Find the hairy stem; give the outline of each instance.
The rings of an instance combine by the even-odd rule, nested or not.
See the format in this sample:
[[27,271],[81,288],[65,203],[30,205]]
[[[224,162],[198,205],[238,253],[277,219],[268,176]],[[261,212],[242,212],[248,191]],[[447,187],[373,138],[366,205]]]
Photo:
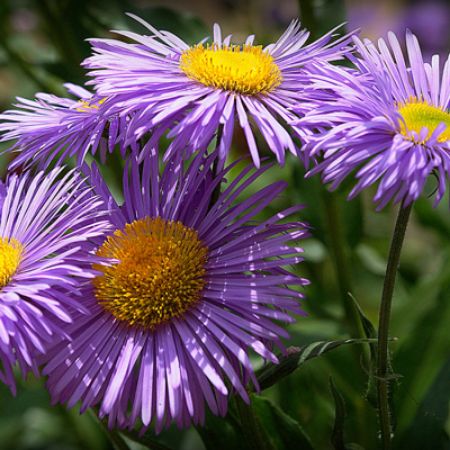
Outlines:
[[380,425],[382,449],[387,450],[391,448],[391,437],[392,433],[390,417],[389,400],[390,376],[392,375],[390,367],[388,347],[390,317],[393,294],[400,257],[402,247],[408,222],[412,207],[412,204],[405,207],[402,202],[399,210],[391,243],[390,248],[379,313],[378,342],[377,365],[377,379],[378,413]]

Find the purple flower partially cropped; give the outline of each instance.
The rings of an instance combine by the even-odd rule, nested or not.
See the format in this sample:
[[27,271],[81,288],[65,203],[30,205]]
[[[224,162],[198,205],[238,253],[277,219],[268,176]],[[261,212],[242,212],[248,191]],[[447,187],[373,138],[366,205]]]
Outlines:
[[309,140],[309,155],[321,157],[321,161],[309,174],[321,172],[324,182],[331,182],[334,189],[355,171],[358,182],[350,194],[350,199],[369,186],[378,183],[378,188],[374,200],[380,210],[390,201],[409,204],[420,196],[431,173],[436,176],[437,184],[435,204],[439,202],[444,194],[450,177],[450,56],[442,67],[436,54],[430,64],[424,63],[419,44],[415,36],[408,32],[406,36],[406,44],[409,62],[406,62],[396,36],[390,32],[387,43],[380,38],[377,47],[368,40],[355,40],[359,56],[354,59],[358,72],[354,74],[336,67],[332,76],[329,72],[317,76],[314,83],[317,89],[327,91],[328,98],[298,122],[298,126],[315,128],[321,131]]
[[16,140],[15,144],[7,151],[17,151],[18,155],[12,163],[11,169],[23,165],[28,166],[36,162],[42,167],[46,167],[54,160],[58,166],[67,158],[74,157],[79,165],[89,152],[93,154],[99,151],[103,160],[107,152],[112,152],[116,144],[120,144],[121,152],[125,153],[123,138],[126,131],[126,117],[113,114],[109,112],[109,103],[108,99],[94,95],[83,88],[72,84],[65,84],[68,91],[80,100],[59,97],[50,94],[38,93],[35,100],[30,100],[18,98],[17,109],[4,112],[0,116],[0,125],[1,141]]
[[37,375],[36,357],[47,350],[54,340],[59,341],[62,337],[74,311],[85,311],[76,298],[79,293],[79,285],[95,275],[89,255],[90,240],[104,232],[108,225],[100,216],[100,202],[80,176],[71,171],[66,175],[58,168],[46,175],[42,171],[36,174],[10,175],[5,184],[0,184],[0,380],[16,393],[13,369],[17,362],[24,377],[31,369]]
[[215,136],[219,136],[219,160],[224,161],[229,150],[236,120],[244,132],[254,164],[259,168],[260,162],[254,131],[258,130],[279,162],[284,163],[286,149],[297,155],[299,151],[285,126],[297,117],[291,110],[292,106],[301,104],[306,94],[313,95],[314,91],[308,90],[309,75],[321,62],[339,60],[348,50],[349,35],[333,41],[333,30],[311,44],[305,45],[310,33],[294,20],[278,41],[265,47],[253,44],[254,36],[249,36],[242,45],[233,44],[230,36],[223,38],[220,27],[215,24],[213,42],[207,45],[206,40],[192,47],[171,33],[157,30],[142,20],[133,16],[151,32],[150,36],[123,31],[117,33],[135,42],[130,43],[109,39],[91,39],[94,55],[85,61],[99,94],[106,97],[114,96],[118,113],[131,114],[128,137],[132,140],[138,139],[149,131],[153,132],[152,147],[156,144],[159,137],[167,131],[172,141],[167,154],[186,146],[189,154],[198,149],[205,149]]
[[97,170],[92,173],[93,184],[109,206],[111,222],[115,231],[106,236],[96,255],[111,262],[96,267],[102,274],[84,289],[85,306],[91,311],[89,316],[79,315],[67,331],[72,341],[60,343],[49,354],[44,373],[48,375],[48,387],[54,401],[64,402],[71,406],[81,401],[81,411],[98,405],[100,418],[107,417],[110,427],[133,427],[139,423],[146,429],[153,420],[157,432],[174,422],[180,427],[203,423],[206,406],[216,415],[226,414],[229,394],[235,390],[245,401],[249,400],[245,387],[249,381],[258,386],[248,355],[250,349],[267,360],[278,362],[272,348],[274,344],[283,348],[279,338],[289,336],[281,324],[294,321],[290,314],[303,314],[299,302],[303,296],[301,288],[308,282],[285,269],[301,261],[301,250],[295,243],[308,234],[303,223],[282,220],[301,209],[294,206],[257,224],[254,220],[286,187],[284,182],[277,182],[239,202],[235,201],[265,169],[256,170],[249,165],[231,182],[226,184],[222,193],[214,200],[214,193],[229,169],[213,175],[213,156],[206,159],[199,153],[186,168],[171,159],[160,175],[157,155],[155,151],[140,164],[129,160],[123,183],[124,203],[117,206]]

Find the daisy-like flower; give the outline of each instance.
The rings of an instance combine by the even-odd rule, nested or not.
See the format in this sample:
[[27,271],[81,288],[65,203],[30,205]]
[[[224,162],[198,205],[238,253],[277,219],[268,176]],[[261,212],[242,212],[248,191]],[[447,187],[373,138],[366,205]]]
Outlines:
[[309,155],[321,155],[322,160],[309,174],[322,172],[324,182],[332,182],[332,188],[336,188],[342,180],[355,171],[358,182],[350,194],[350,199],[372,184],[379,183],[374,200],[380,210],[389,202],[403,202],[405,207],[419,197],[430,174],[435,174],[438,181],[435,204],[440,201],[445,192],[450,173],[450,56],[442,70],[438,55],[433,57],[430,64],[424,63],[419,44],[415,36],[408,32],[405,38],[409,62],[406,62],[396,36],[390,32],[387,43],[381,38],[377,47],[368,40],[355,40],[359,56],[354,59],[358,71],[355,75],[335,67],[333,77],[329,73],[317,77],[315,83],[316,89],[323,89],[334,94],[298,122],[300,127],[322,127],[322,132],[312,138],[309,144]]
[[38,93],[35,100],[30,100],[19,98],[16,106],[20,109],[6,111],[0,115],[0,125],[1,141],[16,140],[15,144],[7,151],[14,151],[20,153],[11,164],[12,169],[23,165],[28,166],[37,161],[41,167],[46,167],[54,160],[58,166],[65,158],[76,157],[77,163],[81,164],[85,157],[90,152],[94,154],[99,151],[103,160],[108,151],[112,152],[116,144],[120,144],[121,154],[126,153],[122,142],[126,132],[127,117],[109,113],[109,99],[94,95],[82,87],[69,83],[65,85],[69,93],[73,94],[78,100],[58,97],[50,94]]
[[93,171],[92,180],[110,208],[110,217],[115,231],[106,236],[96,254],[111,263],[95,266],[101,273],[84,291],[85,305],[91,312],[89,317],[80,315],[68,330],[71,340],[60,344],[49,353],[44,373],[49,375],[48,387],[53,399],[72,406],[81,400],[81,411],[98,405],[100,417],[108,417],[109,427],[132,427],[139,422],[146,429],[153,420],[157,432],[174,421],[181,427],[203,422],[206,404],[215,415],[225,415],[229,393],[235,390],[248,402],[245,384],[250,381],[257,385],[248,354],[249,349],[268,360],[278,362],[272,350],[273,343],[281,347],[280,337],[287,337],[287,331],[276,322],[293,322],[290,313],[302,314],[299,301],[303,296],[300,289],[307,281],[287,271],[285,267],[299,262],[301,249],[294,244],[308,233],[301,222],[279,223],[301,207],[293,207],[259,223],[250,222],[284,190],[285,182],[274,183],[236,204],[236,199],[263,171],[247,167],[230,183],[214,202],[214,193],[226,172],[213,175],[213,156],[206,159],[199,153],[186,168],[171,159],[159,176],[157,151],[140,164],[132,160],[124,177],[124,204],[119,207],[112,198],[98,173]]
[[298,117],[289,109],[295,105],[299,105],[308,89],[309,73],[323,62],[341,59],[348,49],[349,36],[332,41],[334,29],[315,42],[305,45],[310,33],[302,28],[295,20],[276,42],[265,47],[253,44],[254,36],[249,36],[242,45],[233,44],[229,35],[223,39],[219,25],[214,25],[214,41],[208,45],[205,40],[197,45],[190,46],[178,37],[166,31],[159,31],[137,17],[133,16],[153,34],[149,36],[123,31],[117,33],[135,42],[127,43],[110,39],[91,39],[94,55],[85,61],[99,94],[108,97],[113,96],[118,105],[117,111],[133,112],[128,135],[134,140],[151,131],[153,135],[152,147],[165,131],[169,130],[168,136],[173,139],[167,154],[186,146],[189,154],[198,149],[206,148],[218,131],[220,139],[218,146],[220,161],[224,160],[230,147],[236,118],[244,132],[254,164],[259,168],[260,160],[253,129],[257,128],[281,165],[285,159],[285,149],[297,155],[299,151],[284,125]]
[[16,390],[13,369],[17,362],[23,375],[31,370],[37,375],[36,357],[47,350],[54,340],[66,336],[64,329],[71,320],[72,311],[85,311],[75,297],[79,292],[79,285],[95,275],[88,253],[90,240],[104,232],[109,224],[102,219],[99,207],[102,203],[80,176],[73,172],[63,175],[62,169],[58,168],[46,175],[40,172],[33,177],[29,172],[20,176],[10,175],[5,184],[0,184],[0,380],[9,386],[14,394]]

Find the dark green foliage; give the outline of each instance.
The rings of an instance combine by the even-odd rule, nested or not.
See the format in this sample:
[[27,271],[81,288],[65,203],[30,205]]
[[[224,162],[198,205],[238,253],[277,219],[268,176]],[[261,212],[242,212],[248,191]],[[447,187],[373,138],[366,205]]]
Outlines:
[[330,389],[332,393],[335,405],[335,418],[332,432],[331,437],[331,442],[335,450],[346,450],[345,440],[344,435],[344,428],[346,413],[344,398],[342,396],[338,391],[334,383],[332,378],[330,378]]
[[[281,179],[288,181],[288,190],[261,215],[261,219],[298,202],[306,206],[295,218],[310,222],[312,238],[304,242],[305,262],[294,269],[313,282],[306,290],[305,308],[309,314],[290,326],[289,354],[277,366],[255,362],[262,392],[252,394],[251,408],[232,399],[229,414],[223,419],[208,414],[204,427],[182,431],[173,427],[157,436],[150,430],[142,437],[137,430],[120,434],[115,445],[126,445],[137,450],[144,448],[192,450],[250,450],[256,446],[264,450],[287,449],[377,449],[379,445],[375,401],[376,327],[380,296],[395,211],[389,207],[377,214],[370,199],[373,192],[367,192],[350,202],[345,201],[350,188],[349,182],[331,196],[325,192],[319,177],[303,178],[306,171],[295,157],[289,156],[284,167],[274,166],[249,189],[256,191],[268,183]],[[425,195],[415,205],[400,263],[398,280],[393,301],[391,336],[392,371],[398,376],[393,384],[396,426],[393,450],[449,450],[450,334],[450,221],[447,196],[436,209]],[[126,28],[143,34],[147,31],[123,13],[135,13],[159,28],[171,30],[193,44],[208,35],[214,21],[222,21],[226,30],[242,35],[258,23],[252,15],[260,12],[243,5],[221,9],[221,1],[215,5],[214,12],[201,19],[189,12],[196,2],[185,2],[184,10],[177,10],[170,1],[163,8],[150,1],[113,0],[1,0],[0,8],[0,108],[8,109],[15,96],[32,97],[37,90],[63,95],[62,82],[84,83],[86,74],[79,64],[90,52],[86,38],[111,36],[108,30]],[[91,415],[50,405],[43,383],[31,380],[19,383],[16,399],[0,383],[0,450],[105,450],[113,447]],[[339,0],[317,2],[300,0],[301,18],[317,37],[346,18],[343,3]],[[326,201],[334,199],[339,220],[338,226],[348,270],[340,279],[331,242],[336,239],[336,223],[327,216]],[[114,154],[109,160],[105,175],[113,191],[117,191],[123,161]],[[354,307],[359,321],[361,334],[345,318],[343,300]],[[276,24],[254,32],[268,42],[280,32]],[[247,150],[237,134],[232,158],[245,155]],[[0,176],[5,172],[7,157],[0,156]],[[229,178],[241,169],[239,165]]]
[[430,448],[439,449],[446,449],[450,448],[450,439],[448,433],[445,432],[445,426],[448,419],[449,411],[450,373],[450,358],[444,364],[431,385],[421,403],[413,420],[408,427],[400,437],[398,447],[413,450],[425,450]]
[[328,352],[344,345],[355,344],[366,344],[370,342],[375,342],[375,340],[369,341],[365,339],[348,339],[336,341],[323,341],[317,342],[300,347],[291,347],[287,349],[288,355],[280,357],[280,364],[268,364],[257,372],[257,376],[261,390],[269,388],[293,372],[308,360],[319,357]]
[[309,438],[298,422],[293,419],[276,406],[268,399],[261,397],[253,396],[252,401],[252,407],[262,426],[270,442],[273,449],[282,450],[292,450],[296,449],[309,450],[313,450],[313,446]]

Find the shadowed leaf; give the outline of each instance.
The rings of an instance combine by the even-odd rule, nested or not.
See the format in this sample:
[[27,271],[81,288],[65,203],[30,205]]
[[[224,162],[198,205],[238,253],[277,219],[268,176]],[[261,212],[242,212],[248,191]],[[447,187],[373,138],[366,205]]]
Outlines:
[[414,419],[410,425],[401,436],[398,448],[404,448],[410,450],[445,449],[450,448],[450,438],[445,429],[449,414],[450,371],[450,357],[444,364],[425,396],[418,410]]
[[366,368],[368,375],[366,397],[372,406],[376,408],[377,402],[376,385],[375,378],[377,354],[377,341],[376,343],[377,332],[374,326],[364,313],[359,304],[352,294],[348,293],[352,300],[361,322],[365,335],[369,339],[373,339],[375,342],[369,344],[370,358],[368,362],[369,366]]
[[342,396],[338,391],[334,383],[332,378],[330,376],[330,389],[332,393],[334,399],[335,407],[335,418],[331,438],[331,442],[335,450],[347,450],[344,442],[344,425],[346,414],[345,404],[344,400]]
[[271,447],[278,450],[288,450],[293,449],[314,450],[309,438],[301,427],[300,424],[277,407],[269,400],[263,397],[252,395],[252,406],[271,443]]
[[171,450],[169,447],[156,441],[153,437],[148,436],[148,433],[141,436],[138,432],[134,431],[122,430],[121,433],[129,439],[142,445],[146,447],[151,450]]
[[344,339],[346,340],[326,341],[321,341],[299,347],[289,347],[286,356],[281,356],[279,364],[268,364],[263,367],[257,372],[257,376],[261,390],[267,389],[274,384],[291,373],[308,360],[318,357],[330,351],[345,345],[354,344],[364,344],[376,342],[376,339]]
[[232,405],[230,405],[230,410],[225,418],[215,416],[210,412],[208,411],[206,416],[205,425],[196,427],[196,428],[205,446],[209,450],[229,450],[230,448],[238,450],[247,450],[245,443],[241,436],[240,424],[237,421],[232,413]]

